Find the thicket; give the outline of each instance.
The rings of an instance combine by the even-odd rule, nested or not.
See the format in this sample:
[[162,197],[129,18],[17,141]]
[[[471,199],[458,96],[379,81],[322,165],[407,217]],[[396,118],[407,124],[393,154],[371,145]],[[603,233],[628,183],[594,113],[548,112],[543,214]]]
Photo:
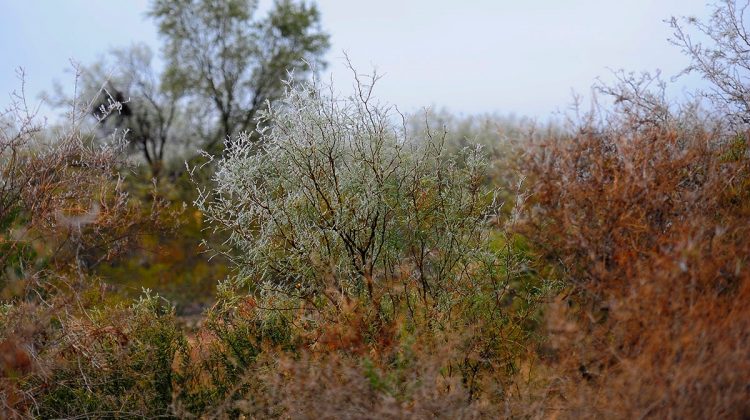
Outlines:
[[[178,215],[178,202],[157,185],[150,190],[123,179],[128,167],[120,137],[101,145],[101,131],[81,122],[93,112],[121,113],[123,104],[104,90],[94,102],[73,101],[70,122],[57,132],[37,125],[21,94],[2,118],[0,134],[0,292],[0,410],[6,418],[150,417],[441,418],[553,417],[576,418],[744,418],[749,416],[750,274],[750,161],[745,102],[746,37],[741,9],[729,1],[718,5],[710,23],[671,20],[675,39],[695,61],[692,68],[717,86],[703,95],[705,103],[670,104],[658,77],[620,73],[620,83],[598,89],[616,100],[612,106],[577,115],[566,125],[539,128],[527,122],[499,124],[511,138],[493,143],[487,122],[454,121],[435,114],[409,118],[373,97],[377,78],[355,74],[355,92],[341,97],[318,79],[289,81],[276,101],[265,106],[254,132],[230,137],[223,153],[190,160],[187,171],[198,198]],[[109,269],[141,276],[139,250],[187,217],[194,235],[204,235],[207,253],[233,268],[217,285],[215,299],[196,325],[186,325],[171,302],[148,290],[136,302],[123,297],[105,277]],[[686,25],[696,27],[710,44],[692,42]]]
[[748,232],[750,165],[745,138],[740,134],[725,145],[720,134],[705,126],[685,128],[678,123],[638,128],[629,119],[614,127],[609,121],[605,131],[583,126],[578,134],[547,139],[530,146],[535,150],[520,161],[529,186],[526,209],[518,228],[570,287],[548,310],[549,341],[546,345],[558,373],[550,387],[550,399],[564,398],[564,408],[575,417],[741,418],[749,414],[747,381],[750,371],[746,352],[749,336],[746,301],[748,289]]
[[[487,182],[488,162],[479,146],[454,155],[445,146],[445,133],[426,126],[418,138],[407,133],[404,120],[394,119],[390,108],[372,102],[372,85],[360,84],[356,94],[348,98],[333,97],[317,82],[288,84],[286,96],[266,112],[256,136],[239,136],[217,162],[206,162],[216,173],[195,204],[209,225],[227,235],[227,243],[213,250],[225,255],[238,271],[218,286],[217,301],[197,330],[181,330],[168,303],[148,293],[133,305],[113,303],[89,263],[69,271],[49,261],[40,283],[29,282],[30,269],[18,273],[26,291],[11,298],[3,313],[3,342],[14,354],[4,370],[4,407],[10,416],[68,417],[84,412],[94,416],[173,415],[234,416],[244,412],[266,415],[302,414],[319,392],[353,401],[350,407],[325,404],[333,417],[358,412],[366,416],[419,414],[431,417],[445,410],[468,414],[495,409],[478,403],[480,394],[501,401],[535,328],[547,284],[526,267],[526,256],[513,248],[512,239],[498,229],[498,194]],[[98,188],[118,184],[118,159],[102,163],[103,173],[75,198],[78,203],[98,198]],[[77,228],[94,229],[109,220],[99,213],[84,213]],[[48,284],[75,282],[70,291],[38,295]],[[318,383],[318,371],[334,370],[341,382]],[[44,193],[66,192],[74,186],[66,184]],[[154,229],[144,224],[135,234]],[[435,346],[443,349],[440,354],[429,355]],[[121,104],[112,99],[114,113]]]

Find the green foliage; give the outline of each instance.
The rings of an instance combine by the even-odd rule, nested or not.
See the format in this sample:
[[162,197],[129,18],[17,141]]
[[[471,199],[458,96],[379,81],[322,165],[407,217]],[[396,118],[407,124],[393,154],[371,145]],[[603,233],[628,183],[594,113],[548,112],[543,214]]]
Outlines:
[[56,360],[46,370],[28,378],[26,386],[43,390],[37,396],[33,411],[39,417],[67,417],[84,413],[100,416],[129,417],[137,414],[155,416],[167,414],[173,398],[173,386],[180,382],[180,373],[172,368],[178,353],[185,353],[186,341],[176,325],[171,308],[165,306],[159,297],[150,295],[147,290],[145,296],[129,308],[94,309],[87,311],[87,318],[64,318],[58,328],[52,327],[46,332],[62,342],[58,347],[47,346],[38,354],[39,358]]
[[721,157],[723,161],[730,162],[740,162],[747,156],[748,152],[748,143],[746,137],[743,135],[738,135],[733,139],[731,140],[729,144],[725,153]]
[[156,0],[152,5],[150,14],[158,23],[160,33],[165,41],[164,51],[167,65],[163,79],[166,90],[187,94],[211,109],[218,124],[217,129],[204,133],[207,148],[213,150],[228,136],[235,136],[254,127],[257,112],[269,101],[275,100],[283,91],[282,81],[290,71],[301,76],[310,71],[310,66],[323,66],[322,55],[329,46],[328,36],[320,28],[320,17],[316,6],[289,0],[277,1],[266,18],[255,18],[257,2],[249,0],[216,1],[212,0]]

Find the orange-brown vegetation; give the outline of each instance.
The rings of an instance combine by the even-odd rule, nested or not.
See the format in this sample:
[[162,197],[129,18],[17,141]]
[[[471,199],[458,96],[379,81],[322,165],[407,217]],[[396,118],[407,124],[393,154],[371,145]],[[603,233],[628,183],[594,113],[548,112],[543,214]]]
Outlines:
[[598,130],[588,125],[573,135],[548,138],[533,144],[520,166],[527,177],[528,199],[520,229],[533,243],[540,254],[570,285],[548,311],[548,362],[557,371],[552,382],[557,398],[547,415],[559,410],[565,417],[738,418],[750,416],[750,358],[747,350],[750,345],[750,270],[750,158],[744,133],[731,138],[703,126],[686,130],[676,123],[640,126],[627,118]]
[[[748,91],[732,65],[747,66],[750,37],[738,30],[742,11],[721,2],[709,25],[697,25],[720,49],[696,47],[675,20],[676,40],[696,62],[692,68],[717,86],[706,112],[695,102],[677,108],[649,86],[657,79],[624,75],[619,85],[599,89],[616,100],[609,108],[599,107],[570,127],[558,126],[521,136],[532,124],[510,130],[518,142],[504,142],[484,125],[475,138],[490,149],[489,158],[482,148],[456,153],[466,141],[428,127],[410,127],[370,99],[375,80],[357,84],[359,95],[343,100],[331,97],[317,84],[290,85],[283,105],[269,109],[260,132],[235,138],[221,158],[175,176],[175,186],[140,181],[121,158],[122,144],[97,145],[79,121],[92,111],[77,103],[70,125],[56,132],[37,126],[21,96],[0,118],[0,417],[5,418],[680,418],[750,418],[750,147]],[[191,320],[180,318],[173,302],[145,288],[153,285],[191,305]],[[198,245],[204,239],[222,259],[210,259]],[[126,287],[145,286],[141,298],[132,302]],[[105,97],[105,111],[118,112],[122,104]],[[474,133],[471,120],[462,129]]]

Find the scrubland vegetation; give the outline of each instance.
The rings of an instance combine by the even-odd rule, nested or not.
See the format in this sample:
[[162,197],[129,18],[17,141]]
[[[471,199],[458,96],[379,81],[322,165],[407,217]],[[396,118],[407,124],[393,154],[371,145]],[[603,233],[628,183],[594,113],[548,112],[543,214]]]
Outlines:
[[[658,78],[622,73],[620,83],[598,88],[614,102],[548,125],[486,117],[459,119],[438,112],[406,117],[377,99],[377,77],[353,73],[355,93],[341,96],[303,64],[306,54],[328,42],[324,35],[303,36],[318,14],[312,7],[281,1],[266,34],[283,34],[273,49],[305,70],[263,93],[251,113],[215,99],[220,118],[196,118],[205,131],[188,130],[190,117],[213,74],[193,69],[192,91],[176,88],[186,78],[167,70],[168,87],[132,82],[153,94],[130,102],[105,86],[90,103],[80,99],[90,88],[65,101],[69,117],[58,127],[39,126],[21,92],[3,115],[0,136],[0,408],[4,418],[436,418],[747,418],[750,414],[750,155],[747,137],[749,39],[742,24],[742,9],[731,2],[719,4],[711,22],[673,20],[674,40],[695,62],[691,69],[710,80],[714,89],[688,103],[670,103]],[[186,155],[186,148],[150,153],[181,138],[174,133],[208,133],[200,156]],[[239,1],[224,9],[208,1],[200,12],[250,20]],[[166,30],[186,36],[174,14],[163,17],[167,1],[158,1],[152,10]],[[690,32],[707,34],[704,45],[692,42]],[[240,126],[247,117],[257,129]],[[175,109],[165,114],[162,99]],[[147,164],[135,167],[133,155]]]

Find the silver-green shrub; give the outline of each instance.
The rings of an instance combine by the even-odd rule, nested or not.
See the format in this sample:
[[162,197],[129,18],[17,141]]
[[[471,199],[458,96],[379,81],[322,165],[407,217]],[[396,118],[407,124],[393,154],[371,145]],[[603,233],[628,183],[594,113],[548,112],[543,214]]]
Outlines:
[[300,84],[288,83],[285,97],[266,111],[258,141],[250,141],[255,136],[244,135],[227,143],[227,152],[218,160],[212,190],[202,192],[197,204],[214,228],[228,232],[229,255],[239,267],[238,283],[263,295],[284,296],[319,304],[327,299],[336,304],[342,296],[378,301],[386,295],[395,303],[403,297],[431,305],[449,303],[446,299],[484,279],[495,257],[487,248],[487,227],[496,211],[495,193],[483,185],[487,162],[480,148],[470,148],[451,155],[444,145],[445,132],[436,132],[426,123],[421,136],[407,135],[403,118],[395,108],[377,103],[371,96],[374,83],[367,85],[358,81],[353,95],[343,98],[335,96],[332,89],[315,80]]

